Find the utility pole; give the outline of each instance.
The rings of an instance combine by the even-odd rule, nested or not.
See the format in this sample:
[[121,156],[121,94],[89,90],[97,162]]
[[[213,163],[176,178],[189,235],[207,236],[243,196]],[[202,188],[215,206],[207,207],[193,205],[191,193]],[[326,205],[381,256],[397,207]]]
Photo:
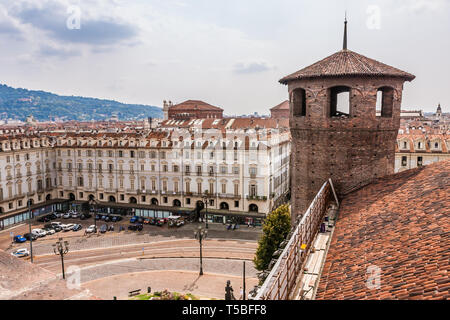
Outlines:
[[30,206],[30,200],[28,200],[28,204],[29,218],[29,227],[30,245],[30,253],[31,263],[33,263],[33,248],[32,250],[33,234],[31,232],[31,226],[32,214]]

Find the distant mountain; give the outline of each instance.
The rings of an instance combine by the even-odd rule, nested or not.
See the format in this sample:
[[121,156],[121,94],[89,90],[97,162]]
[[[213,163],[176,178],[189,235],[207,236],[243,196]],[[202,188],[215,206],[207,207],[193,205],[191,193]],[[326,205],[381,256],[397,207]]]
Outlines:
[[159,118],[163,117],[162,109],[154,106],[144,105],[126,104],[115,101],[73,96],[61,96],[47,92],[41,91],[33,91],[19,88],[17,89],[4,85],[0,85],[0,119],[10,119],[25,120],[27,116],[33,115],[36,120],[43,121],[53,120],[57,118],[64,120],[77,120],[81,121],[96,120],[105,120],[116,114],[119,120],[129,120],[144,119],[148,117]]

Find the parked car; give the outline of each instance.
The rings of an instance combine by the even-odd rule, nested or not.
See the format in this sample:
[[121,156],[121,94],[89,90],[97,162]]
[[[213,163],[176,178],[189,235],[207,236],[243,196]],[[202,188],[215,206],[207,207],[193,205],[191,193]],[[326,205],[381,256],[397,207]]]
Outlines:
[[63,213],[61,212],[56,212],[55,214],[56,218],[62,218],[63,217]]
[[28,249],[24,248],[20,248],[22,249],[18,249],[12,252],[11,255],[12,255],[16,257],[24,257],[29,256],[29,252]]
[[87,233],[95,233],[96,231],[96,226],[94,225],[92,225],[88,227],[85,231]]
[[74,231],[78,231],[82,229],[82,226],[79,224],[75,224],[72,230]]
[[38,236],[34,234],[30,233],[27,233],[23,235],[25,239],[29,241],[33,240],[34,241],[38,239]]
[[144,224],[150,224],[150,218],[144,218],[143,223]]
[[101,215],[97,214],[95,216],[95,220],[101,220]]
[[101,233],[105,233],[107,230],[107,225],[105,224],[100,227],[100,231]]
[[58,218],[56,214],[54,213],[52,213],[48,215],[48,217],[50,220],[54,220]]
[[38,218],[37,221],[40,222],[48,222],[51,220],[46,216],[42,216]]
[[110,220],[110,216],[106,215],[104,220],[105,222],[109,222]]
[[139,217],[138,216],[134,216],[130,219],[130,223],[136,223],[138,221]]
[[130,225],[128,226],[128,230],[135,231],[142,231],[143,229],[143,225],[141,224],[137,224],[135,225]]
[[16,235],[14,238],[14,242],[18,243],[22,243],[27,241],[27,239],[21,235]]
[[55,234],[56,231],[52,228],[45,228],[43,229],[46,233],[46,235],[50,235]]
[[62,223],[60,222],[53,222],[49,223],[53,226],[55,226],[56,225],[61,227],[62,225]]
[[64,214],[63,217],[64,219],[68,219],[71,218],[71,214],[72,213],[68,212]]
[[71,213],[71,218],[78,218],[79,217],[79,213],[75,211]]
[[31,233],[34,234],[39,237],[45,237],[47,233],[42,229],[33,229]]
[[84,213],[80,215],[80,219],[83,220],[85,220],[90,218],[93,216],[89,213]]
[[163,218],[159,218],[158,220],[157,218],[156,225],[161,227],[165,224],[165,220]]
[[62,226],[62,230],[65,232],[73,230],[73,227],[76,225],[74,224],[67,224]]

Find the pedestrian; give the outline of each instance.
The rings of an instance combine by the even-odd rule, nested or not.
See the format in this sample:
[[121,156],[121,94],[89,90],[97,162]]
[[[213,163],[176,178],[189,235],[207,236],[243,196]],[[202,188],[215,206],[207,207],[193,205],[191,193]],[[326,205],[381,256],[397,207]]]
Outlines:
[[240,287],[240,295],[239,300],[243,300],[243,289],[244,288]]

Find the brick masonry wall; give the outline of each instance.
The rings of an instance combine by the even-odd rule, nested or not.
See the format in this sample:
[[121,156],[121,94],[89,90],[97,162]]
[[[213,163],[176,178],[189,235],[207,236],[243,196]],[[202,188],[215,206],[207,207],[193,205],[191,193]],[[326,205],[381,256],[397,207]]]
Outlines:
[[[396,78],[377,78],[350,77],[346,78],[315,79],[294,81],[289,84],[290,108],[290,123],[292,138],[292,195],[293,219],[303,214],[325,181],[331,177],[340,197],[371,182],[377,178],[394,173],[395,151],[396,138],[400,124],[400,112],[403,84],[404,80]],[[329,114],[330,98],[328,89],[335,86],[347,86],[351,88],[350,95],[350,116],[346,118],[331,118]],[[388,86],[394,88],[393,114],[391,118],[376,117],[376,104],[378,88]],[[293,108],[292,101],[293,91],[298,88],[306,89],[306,116],[302,117],[294,116],[292,112]]]

